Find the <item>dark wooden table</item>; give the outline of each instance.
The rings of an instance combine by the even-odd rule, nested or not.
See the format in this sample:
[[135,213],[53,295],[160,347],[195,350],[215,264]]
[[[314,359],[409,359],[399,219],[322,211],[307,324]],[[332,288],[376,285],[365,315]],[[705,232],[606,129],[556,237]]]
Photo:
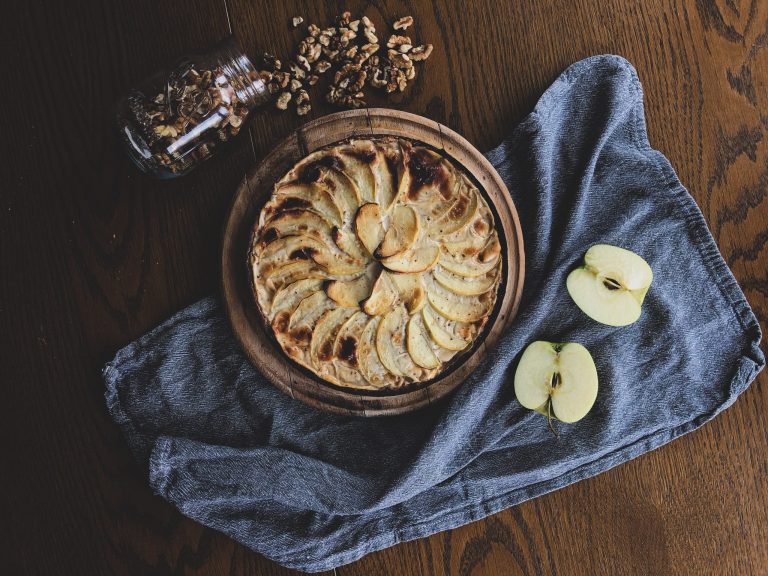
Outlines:
[[[637,68],[644,86],[651,143],[668,156],[703,210],[718,244],[765,327],[768,316],[768,2],[761,0],[600,0],[439,2],[353,1],[346,3],[265,2],[261,0],[87,1],[74,3],[16,2],[19,14],[0,23],[5,82],[0,99],[0,352],[3,444],[0,572],[7,574],[249,575],[290,573],[223,536],[186,519],[151,491],[104,406],[100,367],[118,349],[182,307],[217,289],[220,231],[231,198],[245,171],[302,121],[292,115],[256,114],[234,152],[175,182],[156,182],[139,174],[120,151],[110,129],[111,105],[126,89],[168,60],[234,32],[248,51],[287,54],[299,37],[287,24],[292,15],[325,25],[345,7],[371,16],[380,25],[406,13],[417,18],[416,34],[436,47],[415,85],[387,105],[431,117],[457,130],[483,151],[495,146],[532,107],[543,90],[569,64],[588,55],[609,52],[625,55]],[[335,571],[338,576],[481,574],[756,574],[768,571],[768,433],[766,373],[728,411],[696,433],[602,475],[458,529],[379,552]],[[332,111],[318,104],[311,117]]]

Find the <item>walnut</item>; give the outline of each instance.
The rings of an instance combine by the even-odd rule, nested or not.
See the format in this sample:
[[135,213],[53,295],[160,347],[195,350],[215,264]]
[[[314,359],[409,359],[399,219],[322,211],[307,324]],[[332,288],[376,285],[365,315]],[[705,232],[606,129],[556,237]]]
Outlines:
[[297,28],[298,26],[304,22],[304,20],[301,16],[297,16],[292,18],[292,26],[293,28]]
[[287,87],[290,81],[290,75],[286,72],[275,72],[273,75],[273,80],[282,88]]
[[317,61],[320,57],[322,52],[322,48],[320,44],[313,44],[308,51],[306,58],[309,63],[313,63]]
[[433,44],[426,44],[412,49],[409,54],[410,59],[414,61],[422,61],[427,59],[431,55],[433,48]]
[[392,64],[396,67],[406,69],[412,67],[412,63],[410,58],[407,54],[403,54],[395,50],[390,49],[388,52],[388,57]]
[[397,20],[393,25],[393,30],[405,30],[412,25],[414,21],[412,16],[406,16]]
[[311,67],[309,62],[306,57],[302,56],[303,55],[298,55],[296,58],[297,63],[306,71],[310,71]]
[[410,37],[398,35],[391,35],[387,41],[387,48],[395,48],[405,44],[413,45],[411,40]]
[[376,30],[367,28],[364,30],[364,34],[367,40],[370,44],[376,44],[378,43],[378,39],[374,32]]
[[[278,94],[277,107],[284,110],[292,100],[298,115],[306,115],[312,108],[305,86],[313,86],[318,83],[320,75],[330,70],[336,70],[325,98],[329,103],[354,108],[365,106],[363,89],[367,86],[384,89],[388,92],[403,91],[409,81],[417,77],[413,62],[427,59],[432,51],[432,44],[415,46],[410,37],[394,33],[386,41],[387,55],[379,55],[383,42],[379,41],[373,22],[366,15],[353,20],[350,12],[345,11],[334,20],[335,25],[322,29],[315,24],[308,24],[307,35],[300,41],[289,65],[289,72],[280,72],[280,62],[274,57],[265,58],[264,70],[257,75],[265,82],[270,93]],[[392,27],[396,30],[404,30],[413,24],[413,17],[407,16],[396,21]],[[230,126],[234,131],[240,127]],[[298,26],[303,20],[293,26]]]
[[291,100],[292,96],[290,92],[282,92],[276,101],[276,107],[281,110],[286,110],[288,106],[289,101]]
[[321,60],[315,64],[315,72],[319,74],[322,74],[328,70],[332,66],[331,63],[326,60]]
[[305,70],[297,64],[292,62],[290,66],[291,73],[298,79],[304,79],[306,75]]

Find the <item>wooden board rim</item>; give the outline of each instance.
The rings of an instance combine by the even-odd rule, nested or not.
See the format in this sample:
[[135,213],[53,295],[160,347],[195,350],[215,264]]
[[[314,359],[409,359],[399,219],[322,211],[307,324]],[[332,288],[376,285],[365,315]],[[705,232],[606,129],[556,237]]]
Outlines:
[[[234,197],[223,231],[221,264],[222,268],[221,283],[224,307],[236,339],[250,361],[272,384],[293,398],[322,410],[348,415],[365,416],[393,415],[415,410],[438,400],[457,388],[476,367],[517,313],[522,294],[525,266],[522,231],[515,206],[503,181],[487,159],[459,134],[444,125],[411,113],[381,108],[367,108],[326,115],[301,126],[276,146],[243,180]],[[478,344],[456,368],[421,388],[400,394],[380,395],[369,391],[343,390],[324,383],[288,359],[266,332],[251,294],[246,269],[246,254],[252,226],[263,204],[271,193],[272,185],[297,161],[313,151],[347,138],[381,136],[398,136],[422,142],[440,150],[477,180],[497,219],[497,226],[504,238],[505,282],[498,295],[495,311]]]

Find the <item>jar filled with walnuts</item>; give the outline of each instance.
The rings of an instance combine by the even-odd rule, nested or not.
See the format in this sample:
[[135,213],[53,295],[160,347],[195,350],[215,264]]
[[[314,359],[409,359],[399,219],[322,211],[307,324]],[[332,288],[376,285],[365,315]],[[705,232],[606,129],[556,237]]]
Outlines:
[[240,132],[250,111],[271,99],[267,86],[250,60],[239,48],[233,38],[229,38],[207,52],[188,55],[171,68],[159,71],[127,94],[118,104],[117,123],[119,134],[126,146],[130,157],[143,172],[162,178],[171,178],[185,174],[210,157]]

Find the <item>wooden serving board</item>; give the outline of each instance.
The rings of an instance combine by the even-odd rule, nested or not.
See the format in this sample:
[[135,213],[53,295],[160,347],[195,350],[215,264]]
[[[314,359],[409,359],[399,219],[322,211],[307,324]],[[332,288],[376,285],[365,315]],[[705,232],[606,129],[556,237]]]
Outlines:
[[[517,311],[522,293],[524,274],[524,255],[522,233],[517,213],[508,191],[498,174],[484,156],[459,134],[436,122],[410,113],[387,109],[373,108],[331,114],[304,125],[279,144],[243,181],[237,192],[224,229],[222,252],[222,284],[224,304],[236,338],[253,364],[278,388],[292,397],[319,409],[348,415],[373,416],[401,414],[422,407],[443,397],[462,383],[483,358],[488,348],[494,345]],[[288,358],[265,328],[250,289],[247,262],[247,254],[252,230],[262,207],[271,195],[275,183],[297,162],[311,152],[348,138],[381,136],[386,134],[422,142],[440,151],[473,177],[494,211],[504,259],[503,277],[494,312],[482,334],[453,367],[420,387],[399,393],[344,389],[326,383]]]

